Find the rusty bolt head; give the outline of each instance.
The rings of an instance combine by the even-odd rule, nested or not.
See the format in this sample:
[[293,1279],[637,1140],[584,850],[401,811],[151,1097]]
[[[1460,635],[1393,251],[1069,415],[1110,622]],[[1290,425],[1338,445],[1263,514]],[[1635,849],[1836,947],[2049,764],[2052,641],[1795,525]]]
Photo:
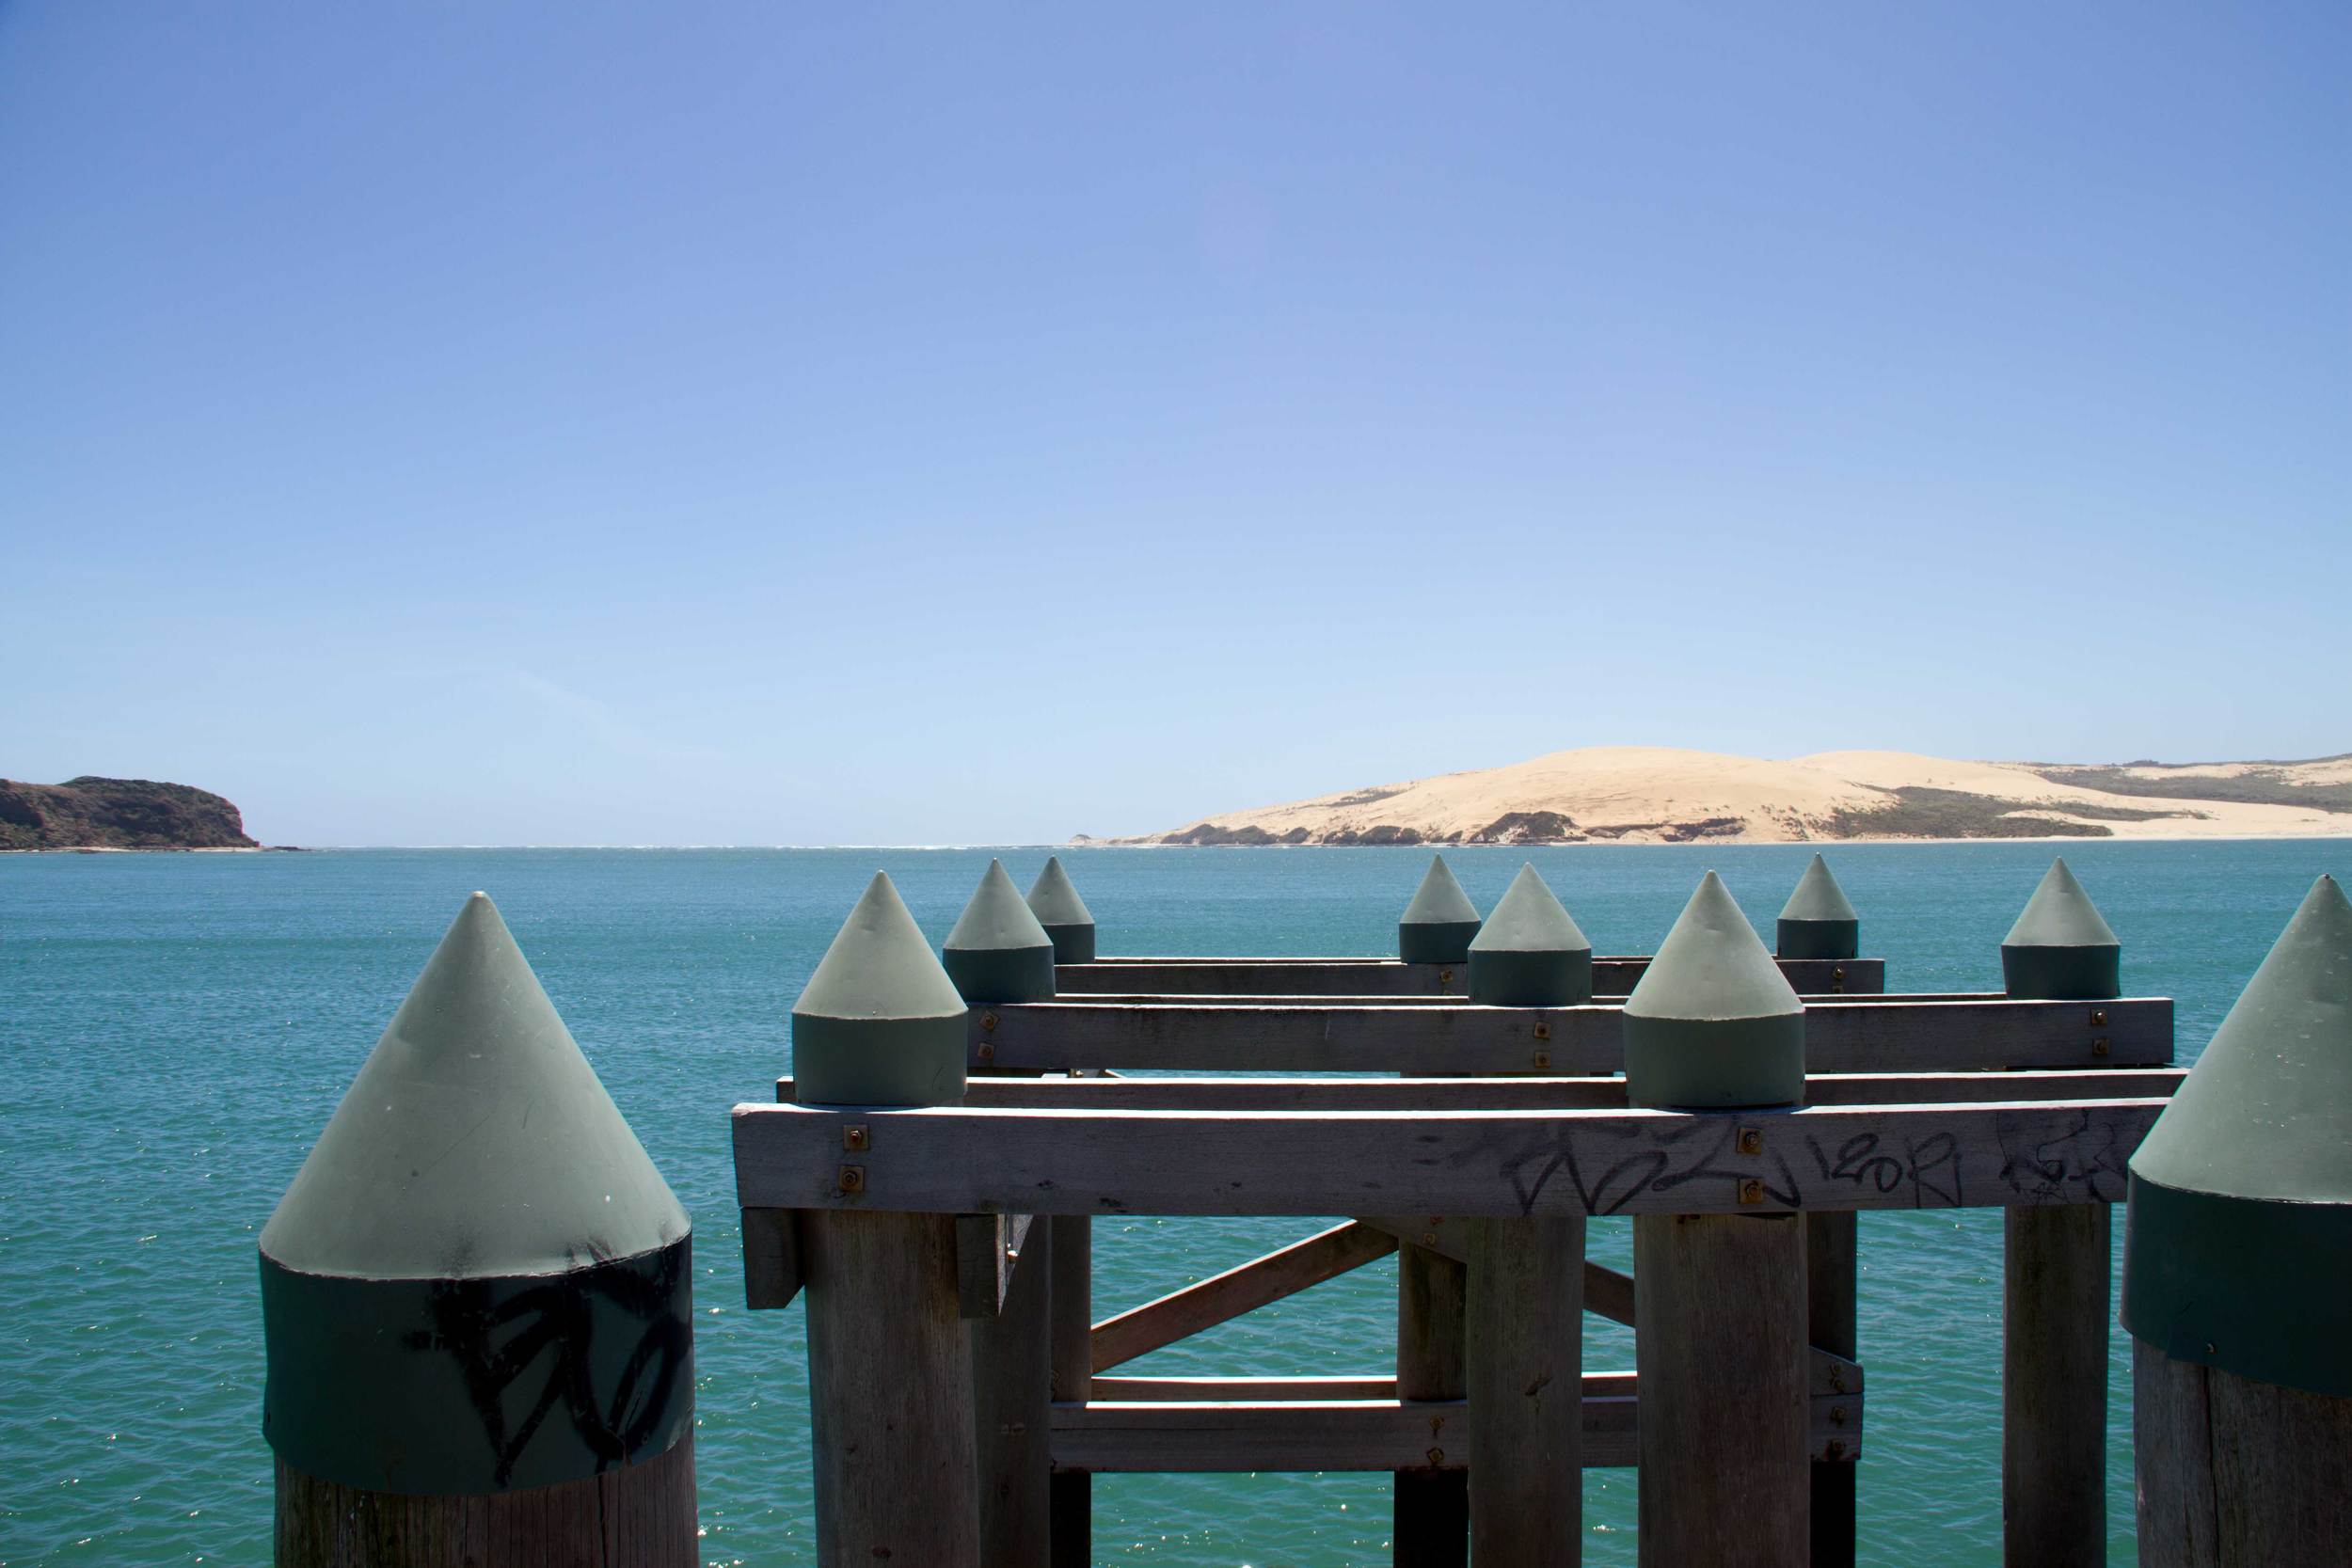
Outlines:
[[852,1124],[843,1127],[843,1147],[845,1150],[863,1151],[869,1148],[869,1128],[863,1124]]
[[1846,1408],[1842,1405],[1831,1405],[1829,1412],[1829,1418],[1834,1425],[1843,1426],[1847,1419]]
[[2105,1027],[2107,1021],[2106,1009],[2103,1008],[2092,1008],[2090,1012],[2090,1024],[2094,1027]]
[[1829,1440],[1825,1446],[1825,1458],[1834,1461],[1841,1459],[1846,1451],[1846,1445],[1842,1440],[1834,1438]]
[[1535,1052],[1533,1056],[1533,1065],[1537,1070],[1549,1069],[1551,1064],[1550,1055],[1548,1052]]
[[2107,1056],[2110,1053],[2109,1040],[2105,1037],[2100,1037],[2093,1039],[2091,1043],[2091,1054],[2098,1057]]
[[1425,1247],[1435,1247],[1438,1242],[1438,1234],[1434,1231],[1423,1232],[1420,1243]]
[[993,1062],[995,1053],[993,1043],[983,1042],[977,1048],[976,1053],[977,1059],[983,1064]]
[[1759,1179],[1740,1179],[1738,1189],[1738,1203],[1743,1206],[1758,1205],[1762,1203],[1764,1196],[1763,1184]]
[[844,1193],[858,1193],[866,1189],[866,1174],[862,1165],[843,1164],[839,1168],[837,1178],[837,1188]]
[[982,1029],[992,1031],[999,1025],[1000,1020],[999,1015],[991,1009],[982,1012],[980,1022]]
[[1533,1034],[1534,1038],[1540,1040],[1549,1040],[1551,1036],[1551,1029],[1549,1022],[1539,1020],[1533,1024]]
[[1760,1128],[1742,1128],[1738,1131],[1737,1141],[1738,1152],[1743,1155],[1757,1155],[1761,1153],[1762,1142]]
[[1833,968],[1831,978],[1835,981],[1841,982],[1846,978],[1846,972],[1841,965]]
[[1430,1465],[1434,1466],[1442,1466],[1444,1460],[1444,1450],[1440,1448],[1433,1447],[1426,1451],[1426,1456]]
[[1440,986],[1450,985],[1454,977],[1454,970],[1450,969],[1440,969],[1438,978]]

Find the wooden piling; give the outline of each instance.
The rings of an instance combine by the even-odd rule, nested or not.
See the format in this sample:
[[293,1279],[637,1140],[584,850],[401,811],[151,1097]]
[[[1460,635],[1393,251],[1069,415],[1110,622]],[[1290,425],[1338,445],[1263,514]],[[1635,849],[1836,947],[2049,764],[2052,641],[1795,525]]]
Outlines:
[[[1398,1249],[1397,1395],[1400,1401],[1454,1402],[1466,1397],[1465,1350],[1467,1267],[1421,1243],[1408,1243]],[[1392,1490],[1392,1560],[1397,1568],[1460,1568],[1467,1560],[1469,1495],[1467,1472],[1442,1468],[1450,1455],[1457,1465],[1469,1433],[1459,1431],[1455,1409],[1430,1412],[1425,1466],[1396,1471]]]
[[[690,1568],[696,1562],[691,1234],[688,1219],[582,1056],[488,898],[478,892],[465,904],[259,1238],[267,1372],[263,1421],[277,1462],[276,1561],[283,1568],[531,1568],[556,1560],[591,1568]],[[539,1381],[569,1396],[522,1419]],[[581,1257],[585,1236],[596,1237],[599,1257]]]
[[1050,1560],[1052,1346],[1050,1301],[1052,1223],[1041,1219],[1031,1223],[1010,1265],[1010,1279],[996,1315],[971,1323],[979,1520],[983,1560],[993,1568],[1045,1568]]
[[[1050,1352],[1052,1399],[1058,1402],[1085,1402],[1091,1394],[1091,1218],[1085,1215],[1057,1216],[1051,1219]],[[1084,1470],[1056,1469],[1050,1482],[1052,1568],[1091,1568],[1091,1476]]]
[[2131,1162],[2122,1317],[2134,1343],[2135,1441],[2140,1560],[2151,1568],[2318,1568],[2345,1561],[2352,1530],[2352,1345],[2344,1332],[2344,1305],[2352,1288],[2352,906],[2332,878],[2320,878]]
[[1799,1216],[1654,1215],[1634,1219],[1637,1383],[1640,1401],[1639,1561],[1646,1568],[1663,1568],[1736,1560],[1744,1568],[1803,1568],[1810,1557],[1803,1233]]
[[[2003,1414],[2004,1561],[2011,1568],[2098,1568],[2106,1560],[2106,1437],[2112,1227],[2106,1203],[2061,1208],[2010,1208],[2005,1212]],[[2001,947],[2008,992],[2012,998],[2099,1002],[2119,997],[2119,943],[2062,860],[2056,861]]]
[[1470,1221],[1466,1298],[1465,1387],[1470,1405],[1469,1491],[1470,1557],[1479,1568],[1576,1568],[1581,1560],[1581,1363],[1585,1223],[1582,1216]]
[[[1807,1319],[1807,1338],[1812,1347],[1851,1360],[1858,1360],[1858,1213],[1848,1212],[1804,1215]],[[1810,1466],[1810,1560],[1816,1568],[1851,1568],[1856,1560],[1856,1464],[1844,1452],[1814,1460]]]

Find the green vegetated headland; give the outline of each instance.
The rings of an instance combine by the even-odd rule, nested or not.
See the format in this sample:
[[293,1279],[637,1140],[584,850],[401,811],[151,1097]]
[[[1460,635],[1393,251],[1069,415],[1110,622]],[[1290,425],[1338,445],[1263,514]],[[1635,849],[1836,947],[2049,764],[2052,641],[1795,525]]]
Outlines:
[[260,848],[261,845],[246,834],[240,810],[222,796],[183,784],[155,781],[81,776],[56,785],[0,780],[0,850]]

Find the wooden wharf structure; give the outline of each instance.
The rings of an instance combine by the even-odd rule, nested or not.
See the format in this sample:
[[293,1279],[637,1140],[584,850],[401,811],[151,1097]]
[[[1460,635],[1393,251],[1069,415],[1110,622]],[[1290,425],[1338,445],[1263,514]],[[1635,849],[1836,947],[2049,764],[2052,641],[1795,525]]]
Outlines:
[[[1508,1568],[1580,1561],[1583,1468],[1637,1469],[1642,1563],[1850,1564],[1867,1386],[1854,1308],[1860,1212],[1978,1207],[2005,1211],[2003,1555],[2011,1565],[2105,1561],[2110,1208],[2131,1196],[2123,1320],[2134,1337],[2141,1560],[2163,1568],[2352,1559],[2352,1368],[2337,1286],[2352,1290],[2352,903],[2323,878],[2198,1069],[2174,1069],[2170,1001],[2120,996],[2117,940],[2059,862],[2003,944],[2003,993],[1891,994],[1818,856],[1767,954],[1711,872],[1654,958],[1597,958],[1531,867],[1483,924],[1438,863],[1401,926],[1398,960],[1095,958],[1092,918],[1056,862],[1025,900],[994,864],[938,958],[878,874],[793,1009],[793,1073],[731,1117],[749,1305],[806,1304],[818,1562],[1065,1568],[1091,1560],[1091,1477],[1120,1472],[1359,1470],[1391,1474],[1395,1562]],[[610,1109],[492,911],[476,895],[262,1238],[282,1568],[513,1568],[559,1562],[677,1568],[695,1561],[684,1216]],[[490,1101],[554,1075],[596,1148],[523,1147],[518,1179],[599,1190],[598,1160],[633,1173],[644,1252],[410,1280],[337,1267],[372,1323],[428,1325],[368,1348],[271,1281],[349,1239],[294,1226],[347,1112],[404,1074],[417,1043],[494,1064]],[[1147,1376],[1123,1370],[1152,1352],[1394,1254],[1398,1260],[1395,1362],[1345,1376]],[[1136,1215],[1274,1215],[1322,1221],[1294,1244],[1132,1308],[1098,1317],[1091,1292],[1092,1221]],[[568,1373],[582,1396],[514,1426],[513,1366],[460,1333],[481,1314],[613,1330]],[[395,1167],[445,1140],[446,1099],[423,1098],[369,1156],[389,1213],[408,1197]],[[1632,1370],[1582,1366],[1586,1312],[1633,1328]],[[1588,1220],[1632,1216],[1630,1275],[1585,1258]],[[358,1357],[383,1407],[320,1397],[334,1356]]]

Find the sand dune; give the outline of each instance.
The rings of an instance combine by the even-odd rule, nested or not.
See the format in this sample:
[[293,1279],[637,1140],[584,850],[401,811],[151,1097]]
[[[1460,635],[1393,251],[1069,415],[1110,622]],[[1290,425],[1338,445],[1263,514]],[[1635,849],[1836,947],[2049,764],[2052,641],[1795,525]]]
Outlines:
[[1597,747],[1553,752],[1514,765],[1337,792],[1312,800],[1203,817],[1174,831],[1116,842],[1168,844],[1306,844],[1776,842],[1880,838],[2328,836],[2352,833],[2352,756],[2287,763],[2082,765],[1964,761],[1896,752],[1845,750],[1778,761],[1669,748]]

